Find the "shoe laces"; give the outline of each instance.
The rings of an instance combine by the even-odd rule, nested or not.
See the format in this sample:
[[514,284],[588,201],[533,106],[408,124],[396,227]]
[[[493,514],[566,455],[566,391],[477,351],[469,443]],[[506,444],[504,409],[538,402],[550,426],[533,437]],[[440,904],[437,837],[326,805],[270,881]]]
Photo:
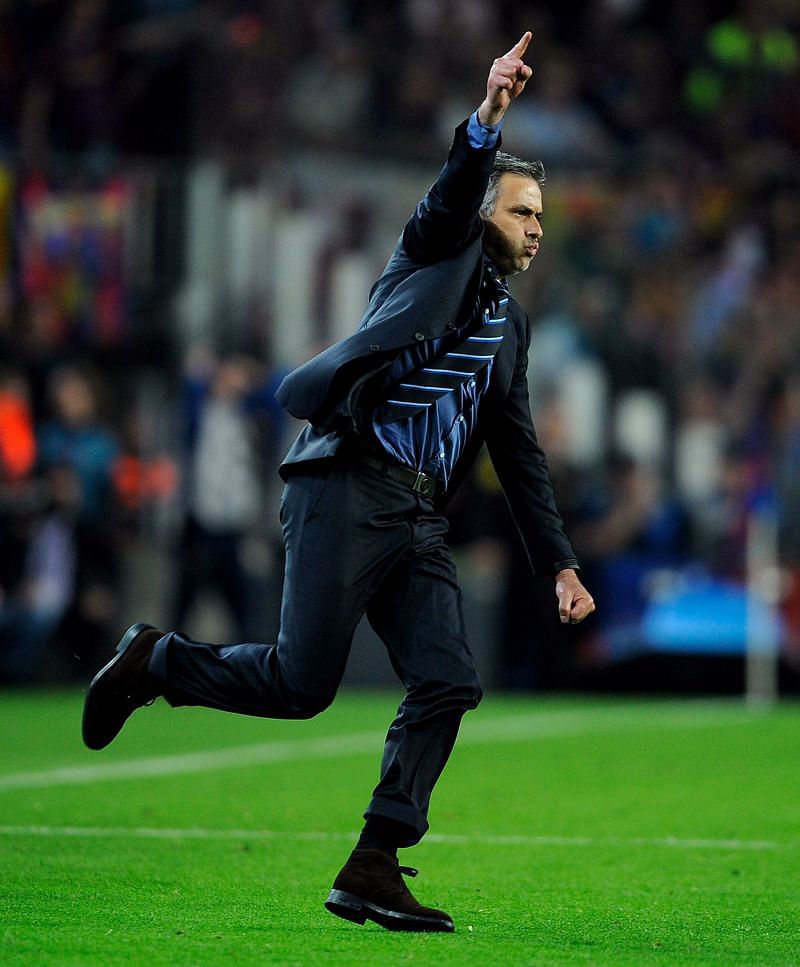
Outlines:
[[152,696],[146,697],[146,693],[139,691],[135,691],[127,694],[125,696],[126,701],[136,707],[148,707],[153,705],[158,696]]

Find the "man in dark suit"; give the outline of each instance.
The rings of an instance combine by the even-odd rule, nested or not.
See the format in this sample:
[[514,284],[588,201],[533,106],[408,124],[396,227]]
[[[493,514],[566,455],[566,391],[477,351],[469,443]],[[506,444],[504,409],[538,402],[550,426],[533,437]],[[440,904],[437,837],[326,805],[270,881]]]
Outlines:
[[419,905],[403,881],[396,849],[415,845],[426,832],[430,795],[451,751],[463,713],[477,705],[482,693],[466,640],[461,601],[442,508],[485,441],[535,570],[553,575],[561,620],[578,623],[595,608],[578,577],[576,560],[557,511],[545,461],[530,418],[526,371],[531,328],[524,312],[508,296],[504,278],[529,268],[542,238],[542,166],[497,154],[500,120],[532,74],[523,60],[531,35],[527,34],[489,70],[486,98],[472,117],[458,128],[446,165],[410,220],[372,294],[359,331],[301,366],[284,380],[277,397],[291,414],[309,421],[280,468],[286,484],[280,511],[287,557],[278,644],[208,645],[143,625],[132,626],[121,641],[115,658],[96,676],[87,694],[83,727],[85,744],[100,749],[113,740],[132,711],[161,694],[173,705],[198,705],[265,717],[308,718],[331,704],[344,671],[354,631],[364,613],[384,643],[407,692],[386,739],[379,782],[367,808],[361,838],[335,881],[325,906],[335,914],[362,924],[368,918],[390,929],[451,931],[454,923],[447,913]]

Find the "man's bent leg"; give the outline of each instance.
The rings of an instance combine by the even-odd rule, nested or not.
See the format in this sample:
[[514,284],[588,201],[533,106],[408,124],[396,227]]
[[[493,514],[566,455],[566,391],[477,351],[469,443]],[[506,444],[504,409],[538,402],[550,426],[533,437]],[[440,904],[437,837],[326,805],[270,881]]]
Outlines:
[[408,530],[402,508],[391,515],[392,496],[359,478],[360,471],[339,464],[319,471],[292,477],[286,485],[281,510],[286,556],[280,635],[277,644],[212,645],[193,641],[174,632],[164,636],[156,645],[149,670],[163,683],[163,694],[172,705],[201,705],[239,713],[278,718],[308,718],[330,705],[343,674],[355,627],[386,572],[408,544]]

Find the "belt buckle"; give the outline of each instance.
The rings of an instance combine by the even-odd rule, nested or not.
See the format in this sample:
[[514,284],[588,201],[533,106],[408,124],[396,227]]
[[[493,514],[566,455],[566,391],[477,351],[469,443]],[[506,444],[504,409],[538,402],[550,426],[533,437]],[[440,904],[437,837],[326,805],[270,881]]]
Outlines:
[[434,496],[436,485],[435,479],[419,471],[412,486],[412,490],[420,494],[425,497],[431,498]]

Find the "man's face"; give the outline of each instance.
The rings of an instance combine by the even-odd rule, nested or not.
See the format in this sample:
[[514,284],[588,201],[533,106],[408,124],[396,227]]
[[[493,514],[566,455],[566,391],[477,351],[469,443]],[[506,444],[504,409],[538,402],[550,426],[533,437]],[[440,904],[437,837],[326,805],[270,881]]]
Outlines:
[[483,246],[486,254],[496,266],[501,276],[509,276],[525,271],[537,253],[543,232],[540,221],[542,214],[542,198],[540,186],[535,180],[517,174],[505,173],[500,178],[495,209],[492,215],[484,219],[485,227]]

